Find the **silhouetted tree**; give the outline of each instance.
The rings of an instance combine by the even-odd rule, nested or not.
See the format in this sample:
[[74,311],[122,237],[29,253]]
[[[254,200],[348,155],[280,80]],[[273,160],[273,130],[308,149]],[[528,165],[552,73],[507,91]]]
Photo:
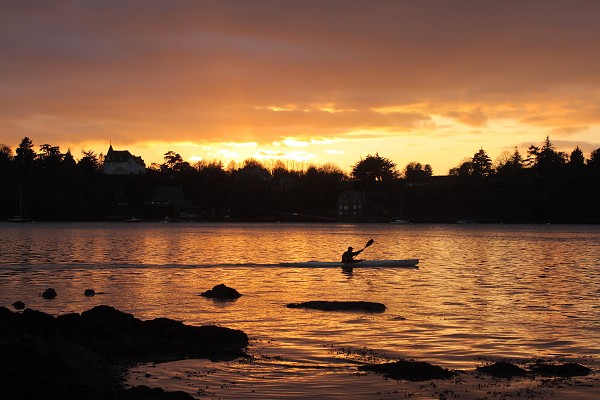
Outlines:
[[449,176],[463,177],[468,177],[472,176],[473,172],[473,164],[471,159],[467,159],[462,162],[456,167],[450,169],[449,172]]
[[490,158],[482,147],[478,152],[473,155],[473,157],[464,161],[457,167],[450,170],[449,175],[463,177],[485,177],[491,175],[493,171],[491,158]]
[[382,185],[386,186],[392,183],[398,178],[399,174],[396,170],[396,164],[389,159],[380,156],[377,152],[374,156],[368,154],[365,159],[362,159],[353,166],[352,172],[352,176],[360,182],[361,186],[366,187],[373,187],[377,185]]
[[235,175],[237,180],[256,181],[264,181],[268,182],[271,178],[271,173],[267,169],[261,162],[253,158],[249,158],[243,161],[243,167],[237,171]]
[[547,136],[543,146],[541,148],[531,145],[528,151],[530,164],[533,169],[543,175],[555,175],[566,163],[567,155],[563,152],[556,151],[548,136]]
[[236,161],[232,160],[228,163],[226,170],[230,175],[238,169],[238,165]]
[[147,168],[147,170],[154,172],[160,172],[161,170],[161,164],[154,162],[152,162]]
[[582,150],[581,150],[578,145],[571,153],[569,159],[569,163],[573,164],[574,165],[584,165],[585,163],[585,158]]
[[4,144],[0,144],[0,160],[8,160],[8,161],[12,160],[13,156],[12,155],[12,149],[8,146]]
[[299,174],[299,178],[298,183],[291,192],[290,204],[295,206],[295,211],[305,214],[318,215],[323,215],[336,208],[340,185],[345,179],[345,175],[335,167],[331,165],[320,167],[310,165],[308,169],[304,172]]
[[340,182],[346,180],[347,178],[346,174],[336,165],[332,163],[326,163],[318,168],[319,172],[324,174],[330,176],[331,180]]
[[95,172],[100,169],[100,163],[97,155],[91,150],[86,151],[82,150],[83,157],[78,161],[77,166],[78,170],[85,174],[90,174]]
[[260,162],[251,158],[244,161],[244,166],[233,174],[234,179],[231,202],[232,213],[237,216],[244,219],[256,219],[270,212],[270,186],[271,174]]
[[497,174],[501,176],[512,177],[518,176],[522,171],[524,167],[523,163],[524,163],[523,159],[517,147],[515,147],[513,154],[506,157],[506,159],[500,161],[496,169]]
[[186,161],[184,161],[180,154],[173,151],[169,151],[164,154],[164,162],[161,166],[161,170],[168,172],[168,171],[175,172],[189,172],[192,168],[190,164]]
[[585,163],[585,158],[582,150],[578,146],[571,152],[567,166],[569,174],[573,176],[578,175],[582,175],[586,168]]
[[482,147],[472,158],[472,170],[471,175],[477,177],[487,177],[493,173],[492,162],[491,158],[490,158]]
[[[450,170],[450,175],[464,179],[432,179],[429,185],[409,185],[393,184],[398,176],[393,162],[378,155],[370,155],[353,165],[352,176],[356,181],[348,183],[348,176],[334,164],[289,167],[293,164],[275,160],[268,168],[253,158],[239,164],[232,162],[225,170],[221,161],[199,162],[192,167],[176,152],[166,152],[164,164],[154,164],[144,176],[115,176],[102,174],[102,158],[90,150],[82,152],[82,158],[76,162],[69,150],[61,155],[59,147],[43,144],[36,156],[30,138],[24,138],[14,154],[8,146],[0,145],[0,216],[13,215],[20,187],[27,201],[27,213],[38,219],[102,219],[108,216],[137,215],[147,218],[179,217],[184,208],[208,218],[221,218],[227,214],[245,220],[314,217],[337,217],[337,200],[339,193],[354,186],[365,191],[365,219],[385,221],[402,211],[409,214],[414,221],[452,221],[465,217],[491,221],[600,222],[600,213],[597,206],[600,200],[600,149],[594,150],[587,161],[578,146],[569,155],[556,151],[548,137],[541,148],[532,146],[528,152],[531,168],[525,167],[523,158],[516,147],[513,154],[504,152],[491,167],[489,158],[482,149]],[[164,207],[151,201],[155,187],[182,187],[186,205]],[[432,178],[431,166],[412,162],[402,172],[408,183]],[[477,176],[487,176],[486,180],[473,178]],[[80,173],[86,169],[93,173]],[[53,169],[60,162],[58,170]]]
[[70,149],[68,149],[66,153],[63,154],[61,166],[61,170],[65,173],[69,174],[73,172],[75,169],[77,164],[72,154]]
[[36,154],[33,148],[34,146],[32,141],[28,137],[24,137],[19,145],[16,149],[16,154],[14,158],[17,167],[22,177],[26,177],[27,175],[33,167],[36,156]]
[[594,175],[599,176],[600,174],[600,148],[597,149],[592,151],[590,157],[591,158],[587,160],[587,166]]
[[7,171],[13,158],[12,152],[11,148],[3,144],[0,144],[0,172],[3,171]]
[[271,174],[273,178],[283,176],[290,172],[286,167],[284,163],[281,160],[277,160],[273,165],[272,169],[271,170]]
[[220,173],[218,174],[224,173],[223,164],[222,162],[218,160],[214,160],[209,162],[204,160],[201,160],[194,164],[194,168],[200,172],[205,171],[217,171]]
[[421,163],[415,162],[411,162],[406,165],[404,170],[403,175],[406,180],[409,184],[413,184],[426,182],[430,180],[433,173],[431,166],[427,163],[424,167]]
[[59,146],[53,146],[49,144],[44,144],[40,146],[40,152],[37,156],[37,161],[39,165],[45,172],[49,173],[53,173],[58,171],[60,165],[63,159],[63,155],[60,151]]
[[215,183],[213,184],[223,183],[230,177],[224,169],[222,162],[217,160],[210,162],[200,162],[195,165],[198,172],[199,177],[206,183]]

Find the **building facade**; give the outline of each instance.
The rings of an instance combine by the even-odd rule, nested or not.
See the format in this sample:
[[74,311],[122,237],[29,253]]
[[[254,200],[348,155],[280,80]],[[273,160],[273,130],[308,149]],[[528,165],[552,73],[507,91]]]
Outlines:
[[338,197],[338,212],[341,217],[356,217],[362,214],[364,206],[365,200],[365,193],[362,191],[356,191],[348,190],[341,193]]
[[125,150],[121,151],[115,151],[111,144],[104,160],[104,173],[114,175],[128,175],[132,174],[136,175],[145,173],[146,165],[141,157],[132,155],[129,151]]

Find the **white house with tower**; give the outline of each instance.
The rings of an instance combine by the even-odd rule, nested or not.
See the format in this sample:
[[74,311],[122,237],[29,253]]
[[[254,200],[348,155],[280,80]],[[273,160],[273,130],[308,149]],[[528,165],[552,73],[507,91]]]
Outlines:
[[104,173],[114,175],[128,175],[132,174],[136,175],[145,173],[146,165],[141,157],[132,155],[128,150],[114,150],[111,144],[107,153],[104,158]]

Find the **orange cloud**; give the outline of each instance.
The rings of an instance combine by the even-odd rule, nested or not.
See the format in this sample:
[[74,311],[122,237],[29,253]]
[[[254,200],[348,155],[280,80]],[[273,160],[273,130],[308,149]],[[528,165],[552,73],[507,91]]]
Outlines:
[[[407,148],[430,147],[435,143],[449,152],[443,157],[460,159],[466,155],[453,145],[467,136],[478,141],[474,147],[495,146],[503,139],[506,147],[550,133],[597,144],[600,119],[600,59],[597,55],[599,2],[582,1],[508,2],[451,1],[381,1],[374,4],[360,0],[332,0],[325,2],[238,1],[146,3],[141,9],[138,2],[88,0],[81,2],[9,2],[0,7],[0,47],[3,53],[0,80],[0,140],[14,147],[26,134],[37,143],[78,145],[113,142],[143,148],[148,143],[208,145],[215,143],[256,143],[255,151],[290,138],[310,144],[307,152],[324,161],[355,156],[357,152],[374,153],[380,145],[401,156]],[[227,146],[193,153],[195,157],[242,156],[250,151]],[[340,154],[323,155],[312,147],[315,139],[335,141]]]

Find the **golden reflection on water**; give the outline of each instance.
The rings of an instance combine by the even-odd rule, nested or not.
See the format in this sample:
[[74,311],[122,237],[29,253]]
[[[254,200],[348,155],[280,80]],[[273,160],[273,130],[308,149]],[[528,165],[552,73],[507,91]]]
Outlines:
[[[32,224],[27,227],[0,226],[5,248],[0,255],[0,305],[7,306],[20,299],[30,307],[53,313],[80,312],[99,304],[109,304],[142,318],[167,317],[193,324],[216,324],[244,330],[255,340],[272,340],[279,352],[294,353],[293,363],[316,365],[331,359],[331,348],[365,348],[394,357],[415,358],[454,368],[472,367],[480,356],[513,357],[538,357],[559,354],[571,357],[600,356],[600,309],[597,304],[600,287],[600,228],[591,226],[499,226],[407,225],[198,224],[142,224],[127,225],[111,224]],[[280,268],[279,262],[318,260],[337,260],[348,245],[360,249],[372,237],[376,242],[361,255],[370,259],[420,258],[420,269],[354,269],[351,274],[338,269]],[[354,300],[383,302],[387,307],[385,314],[331,313],[285,308],[288,303],[312,300]],[[200,293],[222,282],[244,294],[237,301],[221,302],[199,297]],[[47,287],[54,287],[60,295],[54,301],[45,301],[38,296]],[[83,297],[86,287],[102,293],[90,298]]]

